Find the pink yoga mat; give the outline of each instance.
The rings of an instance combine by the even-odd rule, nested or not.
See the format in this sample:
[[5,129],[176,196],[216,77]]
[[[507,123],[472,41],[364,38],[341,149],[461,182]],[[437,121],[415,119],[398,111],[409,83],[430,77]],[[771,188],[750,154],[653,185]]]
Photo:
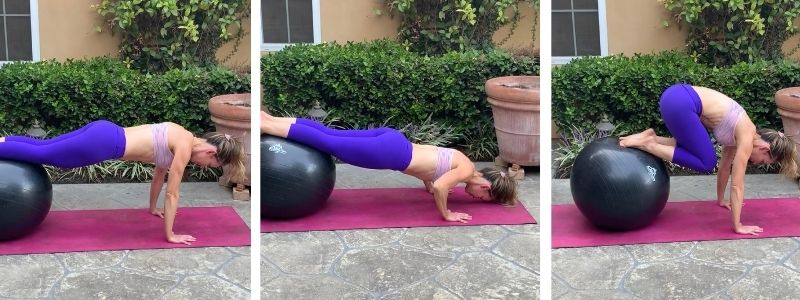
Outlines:
[[229,207],[183,207],[178,209],[178,214],[174,226],[174,232],[178,234],[190,234],[198,239],[190,245],[169,243],[165,240],[163,219],[149,214],[147,209],[80,210],[68,211],[51,211],[43,223],[32,234],[16,240],[0,242],[0,251],[1,255],[114,250],[209,247],[214,246],[243,246],[250,245],[250,230],[233,208]]
[[422,188],[393,188],[391,189],[338,189],[333,192],[326,207],[311,216],[293,220],[275,220],[261,219],[261,232],[289,232],[323,230],[368,229],[406,227],[428,227],[451,226],[529,224],[536,222],[521,204],[511,207],[474,199],[464,192],[463,188],[457,188],[448,198],[448,210],[467,213],[474,217],[469,223],[451,222],[445,221],[438,212],[432,195]]
[[746,199],[741,218],[743,224],[761,226],[765,231],[758,236],[736,234],[732,231],[730,211],[717,205],[717,200],[681,202],[669,202],[658,218],[649,226],[635,231],[623,232],[610,232],[598,229],[588,222],[574,205],[552,205],[552,248],[559,248],[656,243],[692,241],[698,241],[800,236],[800,198]]

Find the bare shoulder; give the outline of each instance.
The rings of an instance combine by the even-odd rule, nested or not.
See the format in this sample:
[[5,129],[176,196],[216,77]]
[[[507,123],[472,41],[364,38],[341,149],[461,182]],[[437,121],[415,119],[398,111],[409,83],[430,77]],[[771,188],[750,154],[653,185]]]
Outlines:
[[454,159],[455,157],[458,165],[455,167],[462,167],[474,171],[476,168],[474,164],[469,157],[467,157],[463,152],[454,149]]

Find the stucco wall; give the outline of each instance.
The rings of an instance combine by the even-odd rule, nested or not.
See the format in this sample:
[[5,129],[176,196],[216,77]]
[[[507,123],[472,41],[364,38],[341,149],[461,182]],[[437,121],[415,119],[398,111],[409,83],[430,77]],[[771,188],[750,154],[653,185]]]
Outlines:
[[[39,0],[39,19],[40,51],[42,60],[53,59],[61,61],[71,58],[86,58],[107,55],[116,56],[120,40],[118,36],[113,36],[105,25],[101,16],[91,6],[100,2],[97,0],[72,0],[68,1],[48,0]],[[244,37],[242,44],[234,55],[225,65],[235,67],[249,66],[250,57],[249,34],[250,29],[249,20],[244,20],[248,34]],[[217,57],[226,56],[232,48],[232,43],[228,43],[219,50]],[[98,26],[102,26],[103,32],[99,33],[94,29]]]

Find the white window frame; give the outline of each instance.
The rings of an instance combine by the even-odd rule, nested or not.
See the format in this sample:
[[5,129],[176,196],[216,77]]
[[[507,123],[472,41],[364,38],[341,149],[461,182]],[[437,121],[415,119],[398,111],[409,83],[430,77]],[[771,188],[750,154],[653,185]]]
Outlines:
[[[313,37],[314,41],[312,42],[315,44],[321,43],[320,4],[320,0],[311,0],[312,6]],[[260,37],[261,41],[261,51],[266,52],[279,51],[288,46],[295,43],[265,43],[264,41],[263,32]],[[263,15],[261,19],[263,23]],[[261,25],[263,29],[263,24],[261,24]]]
[[[597,0],[598,6],[597,12],[598,14],[598,19],[600,47],[600,56],[608,56],[608,44],[607,23],[607,19],[606,0]],[[579,56],[552,56],[551,61],[552,64],[559,65],[566,64],[570,62],[574,59],[579,58]],[[573,25],[573,37],[575,37],[574,29]],[[580,12],[580,10],[571,10],[576,11]],[[574,18],[573,23],[574,25]]]
[[[30,10],[31,32],[31,40],[32,60],[30,61],[36,62],[41,60],[40,55],[39,27],[38,0],[30,0]],[[11,63],[18,61],[0,61],[0,66]],[[5,43],[8,43],[7,38]],[[5,30],[8,31],[7,27]]]

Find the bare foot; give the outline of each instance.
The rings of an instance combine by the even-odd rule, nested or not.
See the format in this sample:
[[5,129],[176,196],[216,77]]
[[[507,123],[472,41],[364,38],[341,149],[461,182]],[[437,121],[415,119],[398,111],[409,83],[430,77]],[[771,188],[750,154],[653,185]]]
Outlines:
[[634,147],[639,148],[643,146],[647,141],[655,138],[655,133],[653,129],[647,129],[642,132],[624,137],[620,137],[619,141],[620,147]]

